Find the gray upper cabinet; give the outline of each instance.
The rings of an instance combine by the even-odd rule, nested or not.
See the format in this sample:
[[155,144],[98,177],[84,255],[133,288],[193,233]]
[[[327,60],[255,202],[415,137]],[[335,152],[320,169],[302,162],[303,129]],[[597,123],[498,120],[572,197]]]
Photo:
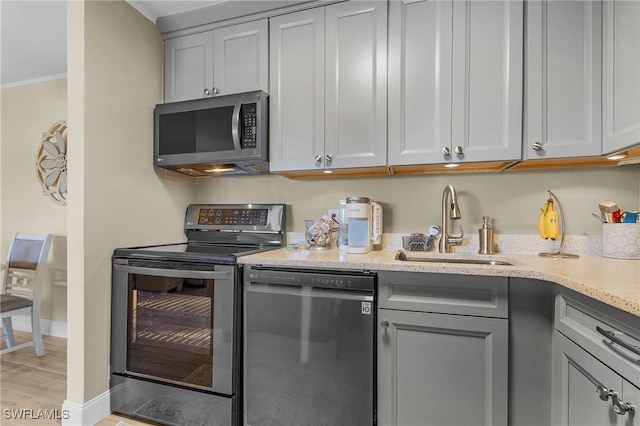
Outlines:
[[213,46],[214,50],[213,65],[214,87],[219,95],[224,95],[252,91],[262,90],[268,93],[268,19],[260,20],[213,30]]
[[385,2],[371,1],[356,1],[340,3],[322,8],[288,14],[271,19],[270,38],[270,80],[271,88],[270,111],[270,171],[320,170],[382,166],[386,166],[386,122],[387,8]]
[[521,158],[522,130],[522,113],[523,5],[522,1],[471,1],[401,0],[390,2],[389,37],[389,165],[397,165],[516,160]]
[[378,1],[355,1],[335,4],[326,8],[325,109],[325,167],[340,168],[383,166],[387,163],[387,3]]
[[603,131],[603,153],[610,153],[640,143],[640,1],[608,0],[604,2],[603,35]]
[[[322,166],[324,152],[324,8],[307,10],[270,19],[270,171],[311,169]],[[321,159],[316,162],[316,155],[320,155]]]
[[523,158],[528,159],[597,156],[602,153],[601,118],[601,71],[602,1],[569,1],[527,1],[526,63],[525,124],[523,147]]
[[231,26],[166,40],[164,44],[165,56],[164,76],[165,92],[165,102],[174,102],[218,95],[223,95],[248,91],[261,90],[268,91],[268,21],[265,19]]
[[213,87],[213,32],[209,31],[172,39],[165,40],[164,45],[164,94],[165,102],[175,102],[203,97],[205,89]]

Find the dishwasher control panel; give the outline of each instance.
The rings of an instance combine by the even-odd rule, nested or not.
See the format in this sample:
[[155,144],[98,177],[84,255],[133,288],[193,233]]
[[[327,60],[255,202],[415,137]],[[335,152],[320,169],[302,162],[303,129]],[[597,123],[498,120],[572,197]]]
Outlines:
[[374,291],[375,287],[375,273],[369,272],[362,272],[358,273],[338,271],[325,271],[294,269],[285,269],[262,267],[250,267],[245,272],[245,276],[249,282],[259,284],[286,285],[305,287],[312,287],[349,290],[362,291]]

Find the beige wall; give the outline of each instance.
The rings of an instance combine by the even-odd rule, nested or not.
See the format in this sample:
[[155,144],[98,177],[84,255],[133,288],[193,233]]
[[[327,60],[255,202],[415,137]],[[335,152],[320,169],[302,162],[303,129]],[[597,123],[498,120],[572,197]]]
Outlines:
[[162,40],[154,25],[123,1],[74,1],[68,3],[68,60],[69,138],[74,150],[69,153],[68,280],[69,299],[68,320],[68,402],[85,403],[108,389],[111,257],[114,248],[134,245],[151,244],[183,239],[182,228],[185,207],[194,197],[194,186],[161,180],[153,170],[153,106],[162,101]]
[[[48,273],[50,277],[63,278],[66,271],[66,238],[67,234],[66,207],[56,204],[48,197],[43,195],[35,173],[36,154],[42,138],[42,133],[48,130],[54,123],[67,118],[67,86],[66,79],[58,79],[30,85],[3,89],[1,93],[2,112],[1,119],[1,173],[0,186],[1,212],[0,221],[1,255],[4,262],[11,240],[16,232],[39,233],[50,233],[54,236],[49,257]],[[64,323],[66,319],[66,287],[52,284],[52,280],[48,280],[43,287],[41,313],[43,319]]]
[[430,225],[440,223],[442,192],[445,185],[453,184],[458,194],[462,216],[460,223],[467,233],[476,233],[482,222],[482,216],[489,215],[497,232],[505,234],[537,234],[537,224],[540,208],[548,196],[546,191],[550,190],[561,200],[566,216],[567,235],[601,236],[601,224],[590,214],[597,211],[597,204],[604,199],[617,201],[623,210],[640,210],[639,165],[617,167],[561,170],[410,176],[397,176],[369,178],[308,180],[293,180],[275,176],[249,176],[216,178],[198,183],[198,202],[279,202],[289,204],[287,230],[298,232],[304,231],[304,220],[317,218],[326,213],[326,208],[337,208],[337,201],[351,195],[364,195],[382,203],[384,207],[384,231],[394,233],[425,232]]

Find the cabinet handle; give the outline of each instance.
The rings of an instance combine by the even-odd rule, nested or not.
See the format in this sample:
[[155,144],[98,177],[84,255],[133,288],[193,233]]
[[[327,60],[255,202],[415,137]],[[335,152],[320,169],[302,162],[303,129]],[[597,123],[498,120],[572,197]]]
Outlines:
[[602,329],[599,325],[595,328],[597,332],[604,336],[612,342],[617,344],[637,355],[640,355],[640,347],[634,346],[624,341],[615,335],[616,334],[612,331]]
[[607,401],[611,397],[614,412],[619,415],[625,415],[627,412],[633,414],[635,413],[635,406],[629,403],[620,400],[617,393],[613,390],[608,389],[594,377],[578,364],[572,363],[570,364],[579,371],[590,381],[596,386],[596,392],[599,398],[603,401]]
[[540,142],[534,142],[532,145],[532,149],[535,151],[543,151],[543,144]]
[[214,87],[211,89],[205,88],[203,92],[204,96],[214,96],[219,94],[220,92],[218,88]]
[[610,397],[611,395],[613,405],[613,409],[615,413],[622,416],[626,414],[627,412],[633,415],[635,412],[635,408],[632,404],[620,400],[616,392],[610,392]]
[[610,392],[604,385],[600,384],[596,387],[596,392],[601,400],[603,401],[607,401],[609,397]]
[[384,319],[383,318],[380,323],[383,328],[388,328],[390,324],[388,320]]
[[330,165],[332,161],[332,156],[328,154],[324,156],[326,157],[325,158],[327,165]]
[[448,156],[451,154],[451,151],[449,147],[443,147],[441,151],[443,155]]
[[455,153],[459,155],[464,154],[464,148],[461,146],[456,146],[455,149]]
[[218,88],[214,87],[213,86],[212,92],[214,96],[220,94],[220,90]]
[[210,96],[212,95],[212,91],[209,89],[205,88],[203,92],[204,96]]
[[321,163],[322,161],[322,156],[320,155],[316,155],[315,158],[316,163]]

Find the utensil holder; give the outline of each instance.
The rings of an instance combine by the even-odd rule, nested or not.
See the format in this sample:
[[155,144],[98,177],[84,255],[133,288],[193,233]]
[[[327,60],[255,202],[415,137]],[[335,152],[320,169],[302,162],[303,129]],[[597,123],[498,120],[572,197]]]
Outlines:
[[603,223],[603,257],[625,259],[640,259],[640,224],[626,223]]

